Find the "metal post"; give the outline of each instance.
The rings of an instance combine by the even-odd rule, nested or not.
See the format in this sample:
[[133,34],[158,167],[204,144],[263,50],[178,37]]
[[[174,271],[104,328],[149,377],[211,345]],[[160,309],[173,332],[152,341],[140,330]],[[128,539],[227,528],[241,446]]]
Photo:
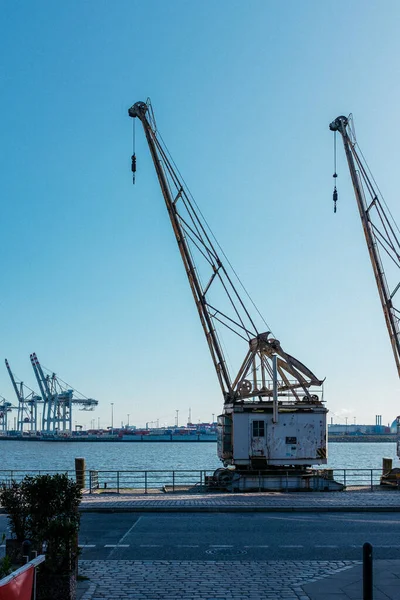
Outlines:
[[121,472],[117,471],[117,492],[119,495],[120,491],[119,483],[120,479],[120,473]]
[[344,478],[343,476],[344,481],[343,486],[344,484],[344,488],[346,488],[346,469],[342,470],[344,471]]
[[274,424],[278,422],[278,391],[277,368],[277,356],[275,353],[272,357],[273,377],[273,416],[272,420]]
[[371,491],[373,491],[373,469],[371,469]]
[[92,472],[90,469],[89,474],[89,493],[92,494]]
[[364,543],[363,548],[363,600],[373,600],[373,568],[372,545],[369,543]]
[[172,474],[173,489],[173,493],[175,490],[175,471],[173,471]]
[[145,471],[145,494],[149,493],[147,491],[147,471]]

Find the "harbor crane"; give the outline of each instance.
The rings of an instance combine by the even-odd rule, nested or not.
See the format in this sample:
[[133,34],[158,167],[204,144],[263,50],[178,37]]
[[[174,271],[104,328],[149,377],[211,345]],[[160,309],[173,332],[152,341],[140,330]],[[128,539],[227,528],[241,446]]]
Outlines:
[[[330,130],[341,134],[365,238],[382,308],[398,375],[400,379],[400,298],[398,293],[400,288],[400,231],[371,173],[363,155],[357,143],[353,125],[352,114],[348,117],[339,116],[330,125]],[[338,197],[335,184],[333,199],[336,207]],[[397,454],[400,458],[400,438],[398,433],[397,444]],[[336,182],[337,173],[335,168],[334,177]],[[399,416],[398,418],[398,431],[399,433]]]
[[[223,413],[218,418],[218,455],[226,468],[216,470],[213,480],[229,489],[281,489],[283,471],[286,486],[299,489],[310,485],[310,465],[327,464],[326,421],[327,410],[323,402],[322,386],[323,381],[295,357],[289,354],[264,321],[221,249],[171,157],[157,127],[151,103],[135,102],[128,112],[129,116],[141,122],[181,257],[208,346],[223,398]],[[234,352],[238,365],[232,374],[224,350],[232,338],[241,339],[242,349],[237,352],[229,343],[230,363]],[[132,157],[132,173],[136,172],[136,153]]]
[[0,433],[5,434],[7,434],[8,428],[8,413],[14,408],[11,402],[9,402],[2,396],[0,396]]
[[31,364],[41,392],[44,402],[41,431],[46,432],[57,432],[72,433],[72,409],[74,405],[78,406],[80,410],[93,410],[98,405],[98,401],[91,398],[74,396],[76,390],[68,388],[68,384],[64,382],[54,373],[45,374],[36,354],[32,353],[30,356]]
[[17,381],[10,367],[8,360],[5,358],[5,364],[12,383],[13,388],[17,397],[18,402],[17,407],[17,431],[22,433],[26,427],[32,432],[35,432],[39,429],[37,416],[38,408],[38,403],[42,402],[42,398],[38,395],[21,381]]

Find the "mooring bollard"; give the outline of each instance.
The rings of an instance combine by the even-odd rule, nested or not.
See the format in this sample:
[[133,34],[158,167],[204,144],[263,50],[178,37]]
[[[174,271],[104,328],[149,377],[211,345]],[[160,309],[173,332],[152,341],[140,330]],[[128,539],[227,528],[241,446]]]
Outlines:
[[363,548],[363,600],[373,600],[373,568],[372,545],[369,543],[364,543]]
[[393,462],[392,458],[382,458],[382,475],[386,475],[387,474],[391,471],[393,466]]
[[75,463],[76,481],[77,485],[82,489],[85,488],[85,473],[86,467],[85,462],[85,458],[75,458]]

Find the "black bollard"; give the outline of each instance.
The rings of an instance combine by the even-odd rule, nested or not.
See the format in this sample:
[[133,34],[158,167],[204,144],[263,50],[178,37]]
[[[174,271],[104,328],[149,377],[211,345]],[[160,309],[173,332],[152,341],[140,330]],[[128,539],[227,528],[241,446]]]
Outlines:
[[373,600],[373,569],[372,546],[370,543],[364,543],[363,548],[363,600]]
[[75,462],[76,482],[77,484],[81,489],[85,488],[85,473],[86,469],[85,458],[75,458]]

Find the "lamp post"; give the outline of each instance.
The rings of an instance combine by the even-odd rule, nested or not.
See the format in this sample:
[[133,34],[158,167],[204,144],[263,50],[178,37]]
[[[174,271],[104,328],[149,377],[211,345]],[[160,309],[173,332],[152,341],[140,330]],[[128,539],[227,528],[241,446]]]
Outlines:
[[129,421],[130,415],[128,412],[127,417],[127,425],[129,429],[130,422]]
[[113,408],[114,404],[115,403],[111,402],[111,435],[113,435]]

